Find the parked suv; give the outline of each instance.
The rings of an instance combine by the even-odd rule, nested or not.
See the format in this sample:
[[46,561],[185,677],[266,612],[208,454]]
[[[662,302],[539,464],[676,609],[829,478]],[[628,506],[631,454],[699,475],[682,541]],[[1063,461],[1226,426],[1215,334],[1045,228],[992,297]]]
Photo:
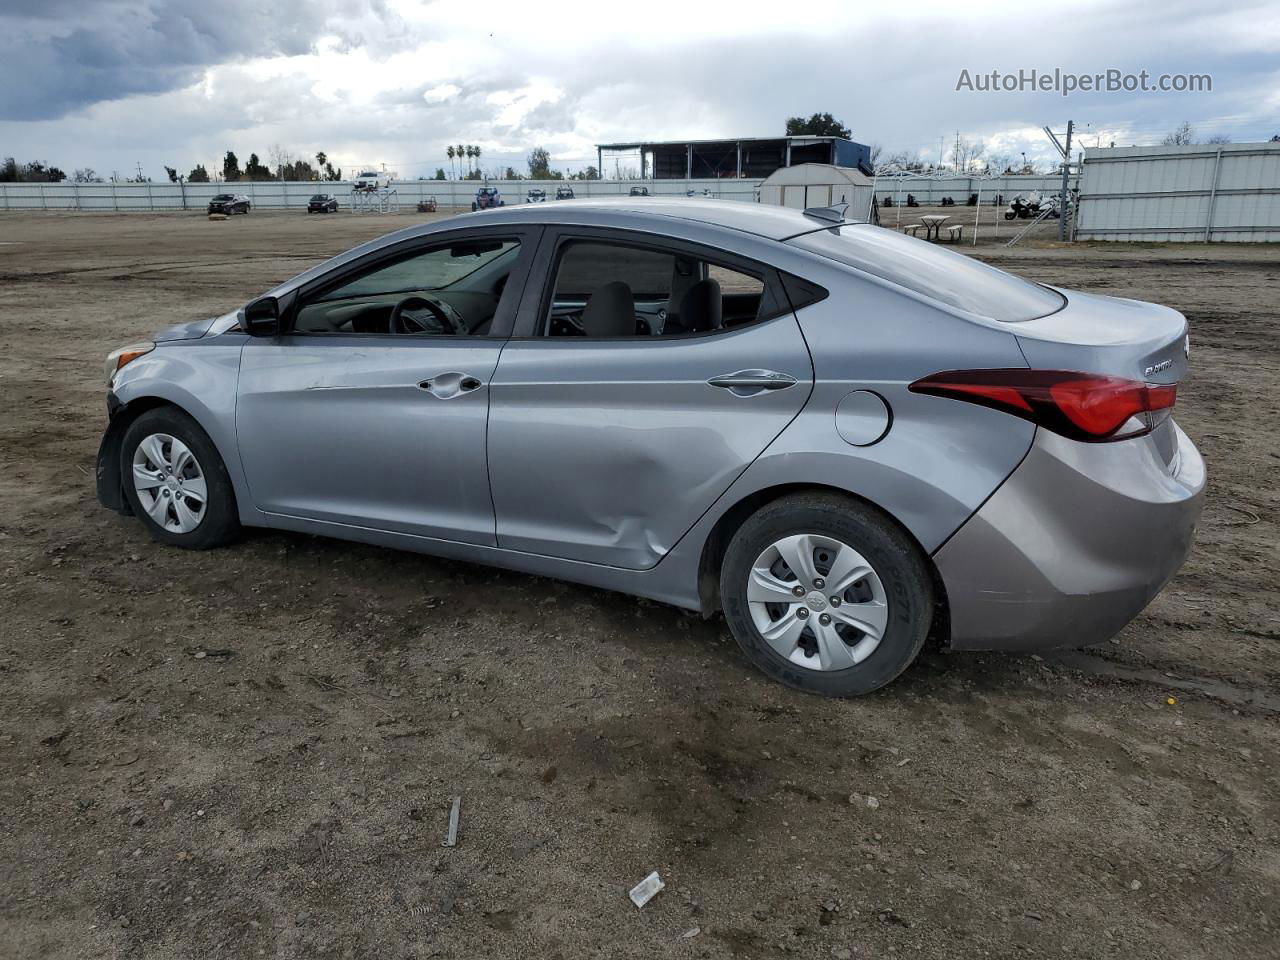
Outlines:
[[249,214],[252,205],[250,200],[247,196],[240,194],[224,194],[215,195],[209,203],[207,212],[211,214],[215,213],[232,214]]
[[338,208],[338,201],[335,195],[328,194],[315,194],[310,199],[307,208],[307,213],[328,213],[337,212]]
[[565,184],[557,188],[555,196],[555,200],[567,200],[574,199],[575,195],[573,189]]

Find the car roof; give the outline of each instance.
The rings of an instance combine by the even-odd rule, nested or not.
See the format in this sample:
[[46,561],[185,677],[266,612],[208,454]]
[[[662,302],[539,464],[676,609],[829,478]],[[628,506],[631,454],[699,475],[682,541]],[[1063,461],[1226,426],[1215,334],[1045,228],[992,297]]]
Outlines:
[[609,226],[620,226],[619,217],[633,224],[640,218],[661,221],[665,230],[673,227],[672,220],[694,221],[740,231],[775,240],[782,240],[823,227],[821,222],[806,216],[800,211],[769,204],[694,198],[651,196],[640,202],[628,197],[580,199],[571,205],[535,208],[519,206],[501,208],[481,214],[464,214],[451,220],[458,222],[474,217],[485,223],[499,222]]

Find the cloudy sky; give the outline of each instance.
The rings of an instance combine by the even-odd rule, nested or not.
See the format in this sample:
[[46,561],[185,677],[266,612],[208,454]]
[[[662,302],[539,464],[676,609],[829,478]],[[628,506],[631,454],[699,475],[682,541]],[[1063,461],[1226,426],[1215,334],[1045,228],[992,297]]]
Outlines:
[[[639,5],[563,0],[555,5],[451,0],[1,0],[0,5],[0,154],[110,174],[164,176],[163,165],[219,167],[224,150],[267,157],[274,144],[306,158],[322,149],[344,169],[382,163],[402,177],[428,176],[444,165],[447,143],[480,144],[485,169],[520,168],[530,147],[545,145],[557,166],[575,169],[595,161],[594,143],[623,140],[777,135],[787,116],[829,110],[851,128],[854,139],[937,161],[939,143],[960,136],[985,142],[988,154],[1050,156],[1041,128],[1076,120],[1086,146],[1155,142],[1184,118],[1203,136],[1223,133],[1238,142],[1280,134],[1280,3],[1187,0],[1078,1],[1070,6],[1030,2],[869,4],[807,0],[806,4],[649,2]],[[1211,74],[1212,92],[1086,93],[956,91],[961,74],[1057,69],[1081,75],[1107,71]]]

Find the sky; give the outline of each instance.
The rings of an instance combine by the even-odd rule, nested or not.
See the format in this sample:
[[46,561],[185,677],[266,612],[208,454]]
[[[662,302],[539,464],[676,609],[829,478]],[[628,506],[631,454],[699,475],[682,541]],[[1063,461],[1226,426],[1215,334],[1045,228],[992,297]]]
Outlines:
[[[595,162],[597,142],[781,135],[787,117],[829,111],[851,129],[852,139],[929,161],[947,157],[957,136],[983,144],[987,156],[1051,160],[1053,149],[1041,128],[1063,129],[1070,118],[1084,147],[1154,143],[1185,119],[1202,139],[1218,133],[1240,143],[1280,134],[1280,2],[1080,1],[1071,5],[998,2],[965,6],[926,0],[894,5],[808,0],[804,5],[649,1],[633,8],[568,0],[552,5],[439,0],[0,0],[0,155],[105,175],[165,177],[164,166],[219,168],[225,150],[268,159],[274,146],[306,159],[323,150],[343,170],[382,165],[402,179],[449,171],[446,144],[478,144],[484,170],[524,169],[529,149],[545,146],[555,167],[573,172]],[[1031,71],[1209,74],[1211,92],[1077,92],[957,90],[962,77]]]

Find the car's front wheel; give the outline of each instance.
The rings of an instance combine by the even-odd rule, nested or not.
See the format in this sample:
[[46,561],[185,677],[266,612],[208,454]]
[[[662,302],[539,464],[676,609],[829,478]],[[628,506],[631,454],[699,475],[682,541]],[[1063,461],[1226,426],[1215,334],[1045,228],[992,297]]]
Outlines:
[[869,693],[892,681],[916,658],[928,634],[933,608],[933,591],[926,560],[918,545],[876,510],[850,498],[818,493],[786,496],[764,506],[741,526],[729,544],[721,570],[721,602],[731,631],[748,658],[767,674],[791,687],[830,696],[853,696]]
[[189,415],[173,407],[161,407],[143,413],[126,430],[122,445],[122,473],[125,494],[133,510],[156,540],[189,549],[207,549],[225,544],[236,536],[240,529],[233,488],[223,462],[208,435]]

